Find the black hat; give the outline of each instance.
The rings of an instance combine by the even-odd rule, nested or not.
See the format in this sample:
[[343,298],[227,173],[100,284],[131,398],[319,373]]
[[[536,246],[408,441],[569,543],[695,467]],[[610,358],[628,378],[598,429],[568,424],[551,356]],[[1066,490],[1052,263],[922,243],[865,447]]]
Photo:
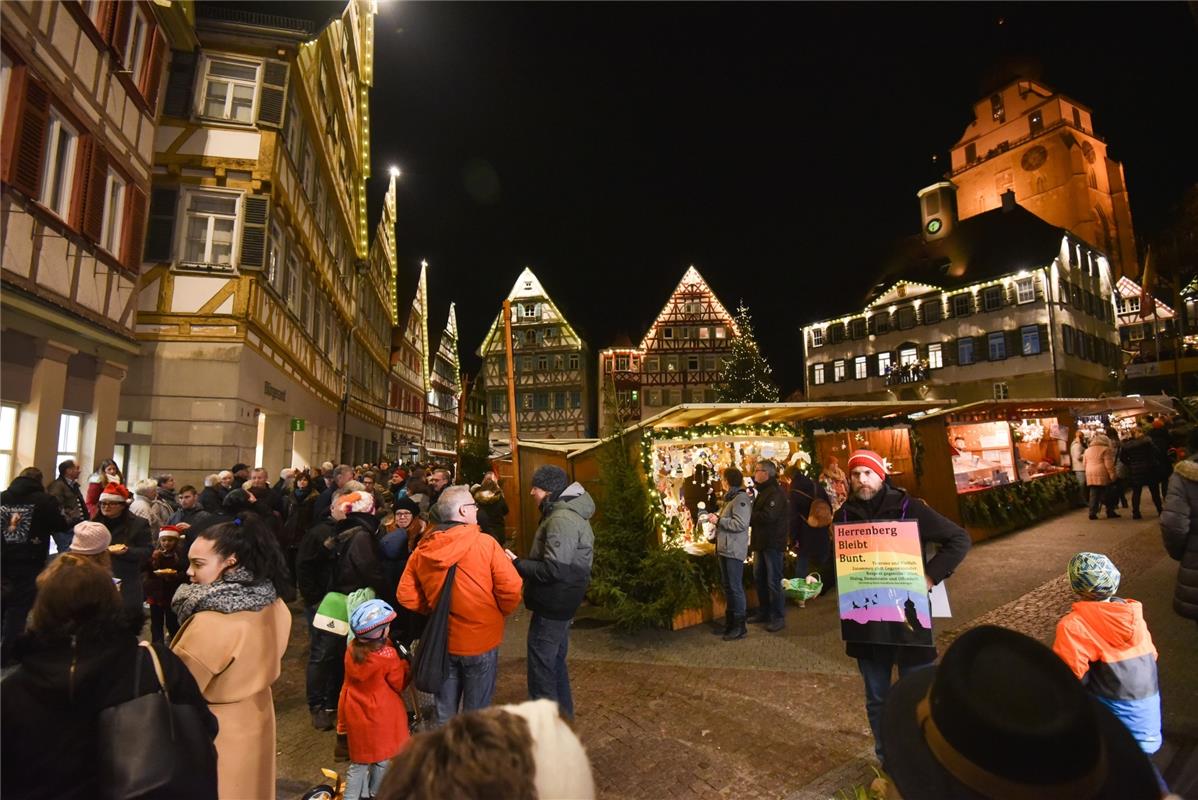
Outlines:
[[887,769],[904,799],[966,800],[1014,798],[1088,800],[1157,800],[1161,795],[1150,762],[1123,723],[1086,691],[1063,661],[1044,645],[1020,633],[993,626],[982,626],[966,632],[947,650],[939,667],[910,672],[890,690],[883,714],[882,733]]
[[393,508],[395,512],[406,510],[410,512],[414,517],[420,515],[420,506],[409,497],[406,496],[395,501]]
[[552,465],[543,465],[534,472],[531,483],[532,487],[541,489],[552,494],[557,494],[563,491],[569,483],[567,474],[562,468]]

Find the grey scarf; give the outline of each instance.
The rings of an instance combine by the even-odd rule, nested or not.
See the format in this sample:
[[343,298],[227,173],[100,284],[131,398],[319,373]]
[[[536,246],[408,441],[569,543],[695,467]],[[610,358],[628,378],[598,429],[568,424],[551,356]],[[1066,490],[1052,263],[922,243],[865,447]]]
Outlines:
[[243,611],[258,611],[272,604],[278,597],[271,581],[260,581],[247,569],[241,566],[233,566],[212,584],[183,584],[175,593],[171,606],[181,624],[194,613],[202,611],[214,611],[222,613],[233,613]]

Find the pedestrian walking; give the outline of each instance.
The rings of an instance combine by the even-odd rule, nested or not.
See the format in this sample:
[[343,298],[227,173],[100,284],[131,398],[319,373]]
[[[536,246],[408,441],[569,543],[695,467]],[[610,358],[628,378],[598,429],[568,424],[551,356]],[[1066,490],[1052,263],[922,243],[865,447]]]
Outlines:
[[1086,484],[1089,501],[1089,519],[1096,520],[1100,506],[1105,506],[1107,518],[1116,518],[1120,516],[1115,509],[1117,500],[1108,489],[1116,477],[1114,454],[1109,438],[1103,433],[1095,433],[1084,455],[1084,461],[1086,476]]
[[[788,502],[789,514],[790,541],[798,553],[794,577],[801,579],[807,577],[810,569],[821,569],[828,572],[825,568],[831,566],[831,536],[832,508],[831,501],[824,488],[798,470],[792,467]],[[833,576],[829,574],[823,577],[826,586],[831,584]],[[805,608],[805,602],[800,600],[797,605]]]
[[533,700],[544,698],[556,701],[565,719],[573,720],[574,708],[567,664],[570,626],[589,585],[593,561],[594,535],[589,522],[595,511],[595,502],[578,482],[569,483],[565,471],[554,465],[543,465],[534,472],[530,494],[538,504],[542,517],[526,557],[516,557],[512,551],[506,550],[523,582],[525,607],[532,613],[527,636],[527,682],[529,698]]
[[1171,558],[1179,562],[1173,601],[1173,609],[1181,616],[1198,622],[1198,428],[1190,434],[1189,449],[1194,455],[1177,463],[1171,476],[1160,522],[1165,549]]
[[66,552],[70,546],[73,527],[87,518],[86,505],[78,480],[82,471],[78,463],[72,458],[58,464],[58,477],[47,486],[47,492],[59,502],[63,516],[68,526],[64,531],[52,533],[58,553]]
[[[928,590],[948,578],[964,559],[971,545],[970,537],[962,528],[904,490],[886,483],[887,470],[883,458],[874,451],[858,450],[851,454],[848,463],[850,490],[849,498],[837,513],[837,520],[845,523],[902,520],[918,521],[921,546],[925,558],[924,568]],[[864,683],[866,711],[875,740],[875,753],[884,770],[889,770],[883,748],[881,724],[883,711],[891,689],[892,673],[896,667],[900,678],[916,670],[929,666],[936,658],[935,646],[902,646],[851,642],[846,644],[846,654],[856,659]],[[936,552],[928,558],[929,550],[934,548]]]
[[173,638],[178,631],[179,622],[170,604],[178,587],[187,582],[187,562],[181,555],[180,541],[182,535],[178,528],[168,525],[160,530],[157,544],[143,568],[143,585],[146,601],[150,605],[151,642],[164,642],[166,632]]
[[408,717],[402,694],[410,679],[409,665],[390,644],[389,629],[396,616],[395,610],[383,600],[372,599],[357,607],[351,616],[350,626],[354,636],[345,657],[345,678],[338,705],[340,722],[347,732],[350,766],[347,771],[344,800],[357,800],[377,797],[390,760],[400,753],[409,740]]
[[1087,490],[1086,486],[1084,460],[1084,454],[1086,447],[1083,431],[1079,429],[1075,431],[1073,440],[1070,445],[1070,462],[1081,493],[1085,495]]
[[1173,465],[1175,458],[1171,457],[1172,445],[1172,437],[1164,419],[1158,416],[1154,418],[1149,417],[1149,427],[1146,434],[1156,448],[1159,459],[1159,468],[1157,478],[1161,495],[1166,495],[1168,488],[1168,482],[1173,470]]
[[446,488],[437,506],[438,524],[426,534],[410,557],[397,591],[398,600],[405,607],[417,613],[429,614],[440,599],[450,567],[457,567],[450,600],[452,610],[448,624],[449,676],[436,695],[436,712],[438,723],[443,724],[460,710],[469,711],[490,705],[496,683],[499,645],[503,638],[505,618],[520,604],[521,580],[516,569],[495,540],[481,531],[476,522],[476,506],[467,486]]
[[1143,488],[1147,487],[1159,517],[1162,511],[1162,500],[1158,480],[1160,472],[1163,468],[1155,447],[1139,428],[1134,428],[1131,434],[1131,438],[1120,447],[1118,459],[1125,466],[1131,491],[1131,506],[1133,519],[1142,519],[1140,506]]
[[766,624],[766,631],[777,632],[785,627],[785,599],[781,585],[784,553],[788,537],[789,512],[786,496],[778,482],[776,465],[772,461],[762,460],[757,463],[753,478],[756,491],[752,511],[750,530],[750,549],[755,555],[754,572],[759,607],[756,616],[749,622]]
[[99,512],[94,521],[101,523],[108,528],[111,538],[109,549],[114,577],[120,580],[120,589],[125,608],[131,620],[144,620],[143,606],[144,600],[144,591],[141,578],[143,565],[149,558],[152,548],[152,540],[149,525],[146,520],[131,513],[129,506],[129,493],[125,486],[110,483],[99,496]]
[[743,580],[743,570],[749,547],[749,529],[752,511],[752,500],[746,492],[742,473],[734,467],[729,467],[721,474],[724,493],[719,513],[708,514],[707,521],[714,526],[716,549],[726,606],[725,622],[722,630],[717,627],[714,633],[721,634],[725,641],[741,640],[747,635],[746,618],[746,598]]

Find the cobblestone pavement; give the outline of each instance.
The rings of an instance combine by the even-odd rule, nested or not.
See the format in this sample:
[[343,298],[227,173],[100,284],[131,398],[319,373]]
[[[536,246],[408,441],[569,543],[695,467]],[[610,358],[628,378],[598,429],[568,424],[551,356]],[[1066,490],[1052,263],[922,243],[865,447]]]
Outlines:
[[[575,727],[590,755],[602,798],[676,798],[721,797],[820,800],[872,777],[872,750],[855,663],[843,655],[834,602],[824,597],[803,609],[789,608],[786,630],[774,636],[754,627],[746,640],[727,644],[708,634],[705,626],[675,632],[651,631],[625,637],[584,612],[571,636],[570,663],[578,716]],[[980,624],[1001,624],[1048,642],[1072,599],[1062,573],[1070,555],[1084,549],[1110,554],[1124,573],[1122,595],[1142,600],[1159,654],[1168,744],[1162,754],[1171,776],[1179,775],[1198,738],[1198,675],[1192,660],[1198,641],[1194,625],[1173,615],[1169,604],[1177,565],[1164,554],[1155,517],[1089,521],[1081,510],[1047,521],[1031,529],[977,545],[948,584],[954,618],[940,621],[936,640],[942,649],[963,631]],[[332,760],[333,735],[312,730],[303,692],[306,637],[299,613],[275,695],[278,723],[279,798],[297,798],[320,778],[319,767],[345,768]],[[529,616],[522,610],[511,619],[501,655],[496,703],[517,702],[525,698],[524,634]]]

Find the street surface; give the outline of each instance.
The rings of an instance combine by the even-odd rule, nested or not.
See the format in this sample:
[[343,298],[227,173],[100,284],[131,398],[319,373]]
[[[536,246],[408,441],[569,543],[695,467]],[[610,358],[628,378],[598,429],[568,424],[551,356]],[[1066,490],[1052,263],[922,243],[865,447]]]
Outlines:
[[[615,800],[712,797],[820,800],[872,778],[872,746],[855,662],[844,655],[833,600],[828,595],[801,609],[789,604],[786,630],[772,635],[753,625],[746,641],[724,643],[701,626],[677,632],[649,631],[633,636],[620,635],[584,608],[571,636],[570,666],[577,713],[576,730],[589,752],[600,797]],[[936,638],[941,651],[960,633],[979,624],[1002,624],[1050,643],[1056,622],[1073,600],[1064,573],[1068,558],[1082,549],[1110,555],[1123,574],[1120,596],[1141,600],[1159,653],[1166,744],[1157,758],[1167,777],[1185,797],[1198,797],[1198,627],[1174,614],[1170,605],[1177,565],[1163,551],[1155,513],[1135,522],[1126,509],[1121,519],[1088,521],[1082,509],[1008,536],[976,545],[947,586],[954,618],[937,621]],[[275,694],[278,717],[278,799],[294,800],[320,780],[321,766],[343,770],[346,763],[332,761],[334,733],[313,731],[304,696],[304,667],[307,641],[301,613],[295,612],[296,623]],[[524,641],[529,616],[522,608],[509,622],[501,656],[496,704],[526,699]]]

